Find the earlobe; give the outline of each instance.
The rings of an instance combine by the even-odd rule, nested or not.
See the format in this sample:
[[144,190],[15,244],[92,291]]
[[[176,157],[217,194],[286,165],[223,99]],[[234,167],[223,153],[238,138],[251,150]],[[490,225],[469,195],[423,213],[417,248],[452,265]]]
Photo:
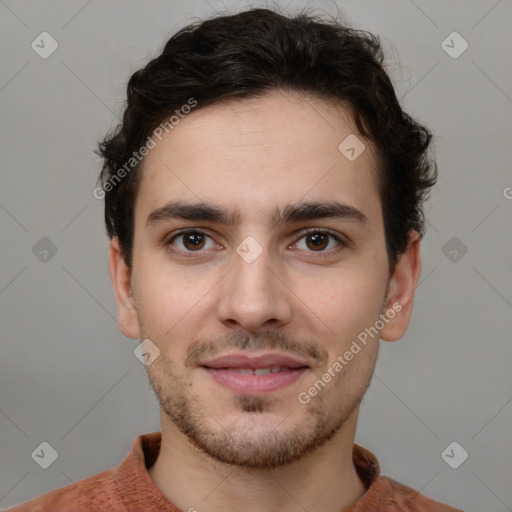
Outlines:
[[140,332],[131,283],[131,270],[125,262],[117,237],[113,237],[110,243],[109,266],[110,275],[114,289],[118,312],[118,324],[121,331],[126,337],[136,339],[140,337]]
[[400,256],[395,266],[389,285],[389,289],[384,313],[389,320],[381,332],[380,336],[382,340],[389,341],[395,341],[400,339],[406,332],[409,322],[411,316],[415,292],[421,271],[420,238],[419,234],[415,231],[411,231],[409,237],[409,242],[407,248]]

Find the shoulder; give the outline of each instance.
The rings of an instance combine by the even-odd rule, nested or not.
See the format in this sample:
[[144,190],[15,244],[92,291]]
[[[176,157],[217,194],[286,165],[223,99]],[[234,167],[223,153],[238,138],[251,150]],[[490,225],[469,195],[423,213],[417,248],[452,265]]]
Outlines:
[[61,512],[73,510],[75,512],[87,512],[105,510],[114,511],[112,507],[121,502],[114,481],[115,469],[110,469],[82,480],[49,492],[8,510],[5,512]]
[[387,506],[384,510],[406,512],[463,512],[460,510],[439,502],[427,497],[419,492],[388,477],[379,477],[382,488]]

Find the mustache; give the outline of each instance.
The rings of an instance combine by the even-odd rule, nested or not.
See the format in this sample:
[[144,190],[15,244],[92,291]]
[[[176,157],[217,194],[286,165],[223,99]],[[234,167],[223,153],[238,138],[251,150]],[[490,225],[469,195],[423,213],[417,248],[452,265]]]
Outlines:
[[284,352],[307,358],[313,362],[318,363],[327,359],[328,355],[326,350],[320,347],[317,343],[307,340],[301,342],[293,340],[283,333],[275,331],[268,331],[256,335],[250,336],[243,332],[234,332],[211,339],[207,340],[196,340],[188,347],[185,360],[185,367],[194,367],[199,365],[204,359],[213,357],[221,354],[230,349],[250,350],[260,350],[265,349],[274,350],[278,349]]

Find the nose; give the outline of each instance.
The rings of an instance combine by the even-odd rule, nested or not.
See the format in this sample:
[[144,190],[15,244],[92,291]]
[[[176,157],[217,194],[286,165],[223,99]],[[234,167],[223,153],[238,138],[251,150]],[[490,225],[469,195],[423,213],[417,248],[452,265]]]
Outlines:
[[266,248],[258,258],[250,263],[246,261],[236,253],[233,254],[233,267],[224,280],[220,292],[220,297],[218,305],[218,316],[220,321],[231,328],[243,330],[254,333],[262,332],[271,328],[279,328],[289,323],[292,315],[292,294],[283,281],[283,277],[276,264],[272,268],[272,261]]

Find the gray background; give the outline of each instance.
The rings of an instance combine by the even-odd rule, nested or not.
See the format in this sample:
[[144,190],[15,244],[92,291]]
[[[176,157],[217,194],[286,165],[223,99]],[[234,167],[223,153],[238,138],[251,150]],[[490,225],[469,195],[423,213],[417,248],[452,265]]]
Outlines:
[[[206,17],[225,9],[218,1],[0,1],[1,53],[0,98],[0,232],[0,507],[4,509],[119,464],[139,434],[159,430],[158,407],[141,364],[132,353],[138,342],[124,338],[116,326],[116,309],[107,267],[108,245],[102,218],[103,203],[92,197],[100,161],[91,151],[120,114],[128,76],[159,52],[166,39],[194,16]],[[403,341],[383,344],[375,378],[364,401],[356,441],[377,454],[384,473],[432,497],[467,510],[485,512],[512,510],[512,350],[511,201],[512,191],[511,155],[512,83],[512,3],[508,0],[427,2],[422,0],[310,2],[296,0],[287,7],[291,13],[305,4],[335,15],[338,8],[355,27],[367,29],[383,36],[389,59],[389,69],[405,109],[434,131],[440,179],[427,211],[430,221],[422,252],[424,265],[411,326]],[[42,59],[30,46],[42,31],[48,31],[60,46],[48,59]],[[44,440],[58,451],[58,458],[47,470],[39,467],[30,454]],[[470,454],[458,469],[451,469],[440,454],[454,440]],[[450,57],[440,44],[455,30],[470,44],[459,58]],[[43,262],[35,246],[42,237],[50,238],[58,252]],[[249,4],[225,0],[230,12]],[[461,48],[459,40],[449,45]]]

